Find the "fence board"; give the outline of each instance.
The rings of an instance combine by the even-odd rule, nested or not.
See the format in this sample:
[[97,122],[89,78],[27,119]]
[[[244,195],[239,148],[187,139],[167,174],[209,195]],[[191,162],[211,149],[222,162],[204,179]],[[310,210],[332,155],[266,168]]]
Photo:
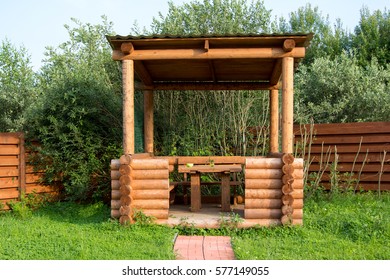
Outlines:
[[5,204],[11,200],[19,200],[22,192],[29,193],[51,193],[55,192],[53,188],[49,186],[45,186],[39,183],[42,177],[43,172],[35,172],[32,167],[27,164],[28,156],[26,155],[24,143],[24,135],[21,133],[0,133],[0,203],[3,207],[0,206],[0,209],[7,210],[10,208]]
[[[325,124],[294,126],[295,140],[298,150],[309,164],[309,173],[319,173],[324,171],[321,180],[321,184],[330,189],[330,176],[331,165],[337,165],[337,169],[339,178],[349,178],[348,173],[353,173],[353,178],[358,181],[359,186],[366,190],[377,190],[379,185],[381,190],[390,190],[390,153],[386,152],[390,150],[390,122],[372,122],[368,123]],[[313,131],[312,140],[311,144],[305,142],[309,139],[309,131]],[[346,182],[340,179],[341,186]],[[337,152],[337,163],[335,154]],[[302,147],[305,143],[306,147]]]

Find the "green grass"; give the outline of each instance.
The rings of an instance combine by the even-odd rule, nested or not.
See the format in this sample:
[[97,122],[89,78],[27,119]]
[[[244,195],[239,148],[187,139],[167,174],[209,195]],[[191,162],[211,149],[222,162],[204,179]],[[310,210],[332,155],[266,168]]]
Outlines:
[[250,259],[283,260],[296,259],[311,260],[334,259],[351,260],[375,259],[390,260],[390,194],[382,194],[380,198],[375,194],[366,193],[357,195],[351,194],[322,194],[305,201],[304,214],[304,226],[245,229],[231,229],[226,227],[219,230],[194,229],[190,227],[173,229],[162,226],[137,224],[129,226],[122,226],[116,221],[109,220],[110,210],[102,204],[83,205],[67,202],[51,204],[36,211],[30,211],[20,206],[15,208],[15,213],[0,214],[0,259],[43,259],[47,260],[120,259],[160,259],[167,260],[175,258],[172,242],[175,234],[179,229],[181,234],[218,235],[230,235],[237,259]]
[[102,204],[86,205],[80,205],[73,203],[66,203],[62,202],[50,205],[33,212],[19,211],[16,215],[9,213],[0,215],[0,259],[29,260],[92,260],[97,259],[101,260],[134,259],[175,259],[172,247],[172,241],[174,237],[174,231],[165,227],[154,225],[145,225],[121,226],[118,222],[109,220],[110,213],[108,208]]
[[383,194],[380,198],[376,195],[367,193],[358,195],[350,194],[338,194],[322,195],[317,198],[305,201],[304,214],[304,227],[285,227],[265,228],[242,231],[238,234],[233,235],[233,245],[236,256],[239,259],[306,260],[322,260],[326,259],[337,260],[390,260],[390,194]]

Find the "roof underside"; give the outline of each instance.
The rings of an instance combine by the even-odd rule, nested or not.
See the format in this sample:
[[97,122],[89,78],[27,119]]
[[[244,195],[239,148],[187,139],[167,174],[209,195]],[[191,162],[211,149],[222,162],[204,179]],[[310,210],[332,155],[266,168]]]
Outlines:
[[106,36],[113,50],[113,60],[134,60],[136,79],[141,82],[137,85],[142,88],[159,89],[266,89],[278,86],[282,70],[282,57],[294,57],[295,68],[302,58],[313,34],[264,34],[260,35],[230,36],[180,37],[158,36],[154,37],[112,36]]

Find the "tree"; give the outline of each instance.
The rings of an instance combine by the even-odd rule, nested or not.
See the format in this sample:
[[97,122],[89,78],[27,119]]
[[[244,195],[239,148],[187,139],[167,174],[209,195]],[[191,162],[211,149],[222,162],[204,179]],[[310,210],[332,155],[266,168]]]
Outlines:
[[0,132],[13,131],[18,131],[22,129],[25,121],[25,111],[26,109],[36,97],[35,87],[35,74],[32,68],[29,56],[27,50],[23,47],[17,48],[7,40],[3,40],[0,46]]
[[315,58],[327,56],[331,58],[335,58],[343,52],[350,48],[350,35],[343,27],[340,19],[337,20],[333,27],[333,29],[329,21],[329,16],[323,16],[318,7],[312,7],[311,4],[306,4],[306,6],[298,8],[298,10],[290,13],[288,21],[282,17],[280,18],[271,25],[274,32],[290,33],[314,33],[314,36],[307,51],[304,61],[304,63],[312,63]]
[[299,72],[295,76],[296,83],[295,92],[295,108],[296,120],[301,123],[308,123],[310,119],[317,123],[353,122],[368,121],[387,121],[390,117],[390,98],[389,94],[390,88],[390,66],[382,67],[375,59],[365,67],[359,65],[358,60],[355,56],[343,53],[335,59],[327,57],[322,57],[315,59],[311,65],[302,65]]
[[357,55],[360,65],[369,65],[373,57],[376,58],[381,65],[385,65],[390,62],[390,12],[385,9],[382,13],[380,10],[376,10],[371,14],[367,7],[363,7],[360,12],[361,13],[359,25],[355,29],[355,33],[352,38],[352,45]]
[[229,34],[246,33],[255,33],[268,32],[270,24],[270,11],[265,8],[263,1],[253,1],[249,4],[244,0],[205,0],[201,1],[193,1],[189,3],[185,3],[181,6],[175,6],[173,2],[169,2],[168,14],[164,16],[160,13],[158,18],[154,18],[151,27],[151,33],[156,34],[185,35]]
[[63,43],[57,48],[48,48],[39,81],[39,88],[42,94],[29,112],[29,122],[27,128],[29,138],[38,139],[41,146],[38,162],[45,171],[47,183],[51,183],[59,179],[65,187],[68,198],[81,200],[104,195],[109,196],[109,163],[111,159],[118,157],[121,144],[121,97],[120,68],[118,64],[111,59],[111,50],[104,35],[112,34],[112,24],[103,17],[103,23],[95,25],[85,24],[73,19],[75,27],[65,26],[69,35],[69,40]]

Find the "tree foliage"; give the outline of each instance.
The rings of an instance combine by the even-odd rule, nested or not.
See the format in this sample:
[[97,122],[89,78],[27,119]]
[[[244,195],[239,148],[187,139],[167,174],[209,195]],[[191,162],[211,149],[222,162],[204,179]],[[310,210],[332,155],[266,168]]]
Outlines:
[[34,99],[36,95],[35,84],[35,75],[31,65],[30,58],[27,51],[24,47],[17,48],[7,40],[1,41],[0,50],[0,131],[17,131],[22,129],[25,121],[25,112],[27,108]]
[[355,33],[352,39],[352,45],[356,52],[360,65],[369,65],[373,58],[377,59],[380,64],[383,65],[390,63],[390,11],[385,9],[383,12],[379,10],[374,11],[372,14],[367,7],[362,7],[359,25],[355,29]]
[[333,27],[329,20],[329,16],[323,16],[318,7],[314,7],[310,4],[306,4],[306,6],[298,8],[296,12],[291,12],[288,20],[282,17],[280,18],[272,24],[274,32],[289,33],[313,33],[314,35],[307,52],[304,61],[305,64],[309,64],[313,62],[315,58],[326,56],[330,56],[331,58],[335,58],[349,48],[349,33],[343,27],[340,19],[337,20]]
[[69,35],[69,39],[57,48],[48,48],[45,62],[40,76],[39,87],[42,92],[34,106],[29,112],[28,132],[30,138],[38,139],[41,146],[39,164],[46,172],[46,180],[50,183],[57,180],[62,182],[69,197],[75,199],[85,199],[100,195],[107,192],[109,185],[109,160],[118,156],[118,152],[121,142],[121,93],[120,72],[117,64],[111,60],[110,55],[111,51],[104,36],[112,33],[112,25],[103,18],[103,24],[93,25],[81,23],[77,20],[73,20],[75,27],[65,26]]
[[177,7],[171,0],[169,3],[169,8],[166,17],[160,13],[158,18],[154,18],[151,27],[151,33],[156,34],[187,35],[227,34],[248,33],[255,33],[268,32],[271,16],[271,11],[266,9],[263,1],[253,1],[248,4],[248,1],[242,0],[195,0]]
[[360,66],[358,60],[355,56],[344,53],[337,58],[323,57],[316,58],[312,64],[308,66],[304,65],[300,67],[300,71],[296,75],[296,85],[295,89],[296,95],[296,119],[307,124],[311,119],[316,123],[325,123],[373,121],[382,121],[390,119],[390,66],[382,67],[375,58],[372,62],[365,67]]

